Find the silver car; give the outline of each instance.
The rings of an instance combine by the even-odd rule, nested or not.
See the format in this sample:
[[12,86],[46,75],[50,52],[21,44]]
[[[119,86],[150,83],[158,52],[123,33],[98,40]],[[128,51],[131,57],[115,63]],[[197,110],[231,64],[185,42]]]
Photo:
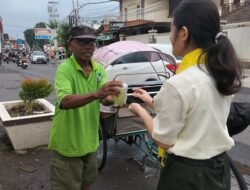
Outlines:
[[36,64],[37,63],[47,64],[47,58],[45,54],[41,51],[33,51],[30,58],[31,62],[32,63]]

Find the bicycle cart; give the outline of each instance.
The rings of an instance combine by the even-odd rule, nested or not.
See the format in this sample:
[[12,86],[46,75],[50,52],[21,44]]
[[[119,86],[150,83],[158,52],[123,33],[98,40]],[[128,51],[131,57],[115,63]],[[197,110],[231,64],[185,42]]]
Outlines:
[[[133,98],[132,93],[132,87],[141,87],[148,91],[153,96],[159,91],[163,81],[169,78],[175,74],[176,66],[175,59],[170,55],[159,51],[143,43],[135,41],[120,41],[103,47],[96,50],[92,58],[105,66],[109,80],[120,80],[126,82],[128,85],[128,91],[127,95],[128,99],[127,104],[134,102],[139,102],[145,107],[152,116],[154,114],[153,110],[149,108],[137,99]],[[152,149],[157,147],[152,145],[152,142],[148,136],[141,119],[134,115],[126,108],[116,108],[109,112],[102,113],[100,132],[101,145],[98,151],[97,155],[100,159],[99,165],[99,169],[103,168],[105,164],[107,156],[107,143],[108,139],[113,139],[116,141],[121,140],[129,144],[135,144],[149,156],[154,159],[150,153],[156,152]],[[137,84],[131,84],[131,82],[135,82],[136,80]]]
[[[100,134],[100,146],[97,152],[97,156],[99,161],[99,171],[103,168],[106,162],[107,157],[108,145],[107,141],[110,139],[117,141],[121,140],[130,145],[134,144],[145,153],[145,157],[149,157],[153,161],[157,162],[157,146],[155,146],[152,140],[149,136],[147,132],[141,119],[137,116],[132,113],[126,108],[111,108],[111,110],[105,112],[101,112],[101,118],[99,134]],[[154,110],[142,102],[138,99],[132,96],[132,87],[141,87],[149,92],[152,97],[157,94],[160,89],[162,85],[162,81],[151,81],[141,85],[129,85],[128,88],[127,99],[127,103],[137,102],[141,104],[148,112],[153,118],[154,114]]]

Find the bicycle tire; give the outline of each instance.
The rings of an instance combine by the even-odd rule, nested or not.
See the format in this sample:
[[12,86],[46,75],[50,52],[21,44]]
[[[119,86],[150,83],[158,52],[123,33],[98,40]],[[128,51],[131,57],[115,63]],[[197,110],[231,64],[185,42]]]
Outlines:
[[100,145],[98,149],[97,150],[97,155],[98,167],[98,171],[101,171],[104,167],[106,163],[107,157],[107,135],[102,125],[100,125],[99,130],[99,137]]
[[230,156],[227,154],[229,162],[230,167],[234,175],[241,190],[248,190],[248,188],[246,182],[244,178],[240,172],[237,168]]

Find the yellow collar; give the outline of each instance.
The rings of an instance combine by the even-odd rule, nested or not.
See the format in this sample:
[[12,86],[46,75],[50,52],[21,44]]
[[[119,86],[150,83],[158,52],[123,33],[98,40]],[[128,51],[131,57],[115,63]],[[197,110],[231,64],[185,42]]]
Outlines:
[[202,53],[202,49],[198,48],[190,52],[183,57],[182,61],[179,66],[176,72],[176,74],[178,74],[190,67],[194,65],[198,64],[198,60],[199,62],[199,64],[205,64],[205,56],[201,56],[200,61],[199,58]]

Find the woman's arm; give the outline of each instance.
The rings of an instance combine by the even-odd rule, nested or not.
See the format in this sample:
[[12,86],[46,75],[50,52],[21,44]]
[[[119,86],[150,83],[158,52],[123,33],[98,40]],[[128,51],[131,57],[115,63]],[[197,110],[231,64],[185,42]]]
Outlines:
[[[129,110],[131,111],[137,115],[143,120],[145,127],[152,138],[153,128],[153,119],[145,109],[138,104],[136,103],[132,103],[131,105],[130,103]],[[157,142],[154,138],[154,140],[158,146],[159,146],[164,149],[168,149],[174,145],[169,145],[161,143],[158,140]]]

